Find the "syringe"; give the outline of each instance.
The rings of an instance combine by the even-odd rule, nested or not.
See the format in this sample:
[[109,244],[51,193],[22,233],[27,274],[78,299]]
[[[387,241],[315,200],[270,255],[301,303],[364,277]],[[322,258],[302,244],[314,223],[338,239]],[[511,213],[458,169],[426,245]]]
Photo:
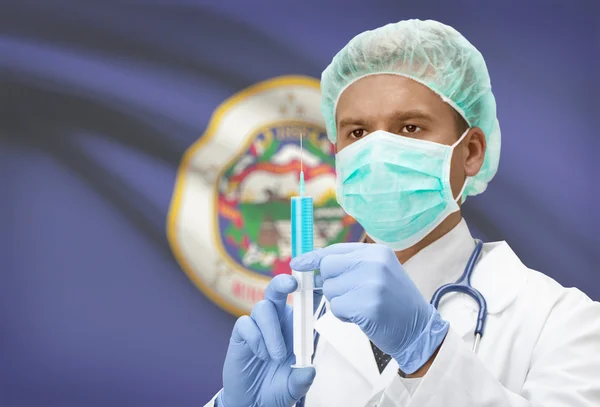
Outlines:
[[[312,356],[314,352],[313,336],[314,332],[313,306],[314,272],[299,272],[292,270],[292,276],[298,281],[298,288],[293,294],[293,350],[297,362],[291,367],[298,368],[312,366]],[[314,243],[313,226],[313,198],[305,195],[305,184],[301,152],[301,165],[299,183],[299,196],[291,197],[292,257],[312,251]],[[302,153],[302,136],[300,142]]]

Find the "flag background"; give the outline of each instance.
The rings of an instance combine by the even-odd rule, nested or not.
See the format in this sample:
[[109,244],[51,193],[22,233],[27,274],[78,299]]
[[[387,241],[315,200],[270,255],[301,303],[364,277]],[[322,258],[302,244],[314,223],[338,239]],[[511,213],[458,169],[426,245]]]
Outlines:
[[600,301],[597,194],[599,137],[597,127],[600,60],[599,5],[597,1],[407,1],[390,0],[302,1],[53,1],[13,0],[0,5],[0,354],[0,406],[202,406],[221,386],[221,368],[234,318],[215,306],[191,283],[174,260],[165,236],[165,221],[179,161],[185,149],[201,135],[214,109],[227,97],[259,81],[282,75],[298,74],[318,77],[338,49],[359,32],[404,18],[432,18],[456,27],[484,54],[491,75],[503,136],[500,170],[486,193],[468,201],[464,213],[475,234],[487,240],[507,240],[524,262],[569,286],[576,286]]

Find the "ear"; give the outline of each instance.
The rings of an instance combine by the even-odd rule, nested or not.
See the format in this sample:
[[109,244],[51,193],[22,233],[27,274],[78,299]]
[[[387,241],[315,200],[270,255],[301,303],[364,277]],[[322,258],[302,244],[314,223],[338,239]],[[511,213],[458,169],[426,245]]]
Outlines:
[[333,142],[333,146],[334,154],[337,154],[338,151],[337,146],[337,140],[334,144]]
[[486,150],[486,140],[485,135],[481,129],[475,126],[474,128],[470,129],[463,144],[463,153],[465,158],[464,165],[465,175],[472,177],[476,175],[480,170],[483,164]]

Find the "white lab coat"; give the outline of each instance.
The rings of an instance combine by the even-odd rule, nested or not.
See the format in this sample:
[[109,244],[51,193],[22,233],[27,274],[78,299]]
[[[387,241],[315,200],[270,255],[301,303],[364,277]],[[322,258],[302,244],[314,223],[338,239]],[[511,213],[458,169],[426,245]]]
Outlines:
[[485,244],[482,257],[473,274],[472,285],[484,295],[488,305],[488,316],[484,334],[477,356],[472,352],[473,334],[477,313],[476,303],[464,294],[452,293],[443,298],[439,308],[441,315],[450,322],[451,328],[432,366],[423,379],[403,379],[397,374],[398,365],[393,359],[381,375],[377,369],[368,339],[356,325],[342,322],[328,312],[316,322],[315,328],[321,335],[315,358],[317,376],[307,396],[306,407],[407,407],[478,406],[600,407],[600,303],[592,301],[579,290],[564,288],[550,278],[523,265],[506,242]]

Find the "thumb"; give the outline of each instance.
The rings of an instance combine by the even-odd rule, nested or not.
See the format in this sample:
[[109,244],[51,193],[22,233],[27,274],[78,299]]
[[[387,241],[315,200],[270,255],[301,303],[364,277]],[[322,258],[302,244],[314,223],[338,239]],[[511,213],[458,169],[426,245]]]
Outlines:
[[299,368],[293,368],[290,375],[288,379],[288,388],[290,395],[293,399],[297,401],[306,395],[312,384],[316,375],[316,371],[314,367],[297,369]]

